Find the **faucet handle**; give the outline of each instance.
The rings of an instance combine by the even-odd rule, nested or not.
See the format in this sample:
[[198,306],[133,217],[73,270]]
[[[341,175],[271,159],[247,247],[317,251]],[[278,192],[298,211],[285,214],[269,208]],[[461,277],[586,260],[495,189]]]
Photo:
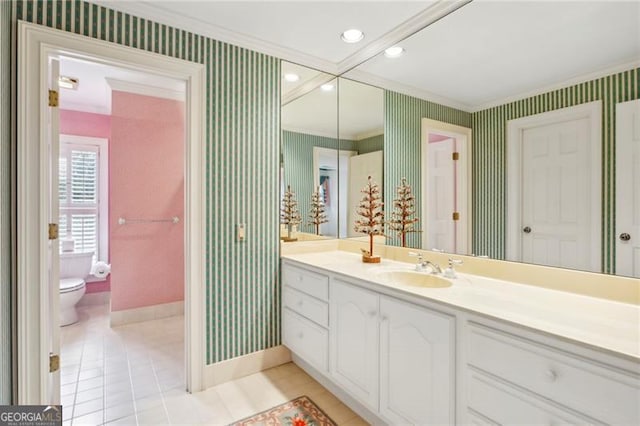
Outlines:
[[412,257],[418,257],[418,261],[421,262],[423,259],[423,254],[419,252],[415,252],[411,251],[407,253],[409,254],[408,255]]
[[453,268],[454,265],[461,265],[464,263],[462,259],[457,259],[449,258],[448,260],[448,264],[450,268]]

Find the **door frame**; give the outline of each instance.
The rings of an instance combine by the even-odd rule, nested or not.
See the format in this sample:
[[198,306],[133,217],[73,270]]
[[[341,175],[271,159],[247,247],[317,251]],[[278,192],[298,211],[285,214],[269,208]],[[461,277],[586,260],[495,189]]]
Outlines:
[[[467,196],[458,197],[458,211],[462,219],[459,222],[456,243],[459,254],[467,254],[471,253],[472,229],[471,210],[472,200],[471,190],[472,186],[471,159],[472,129],[470,128],[427,118],[422,118],[421,128],[421,175],[421,216],[425,217],[429,202],[427,181],[428,177],[428,134],[435,132],[456,139],[458,143],[458,150],[460,154],[457,183],[456,192]],[[421,244],[423,249],[430,250],[428,246],[428,222],[423,220]]]
[[590,174],[591,178],[590,187],[592,188],[590,214],[590,227],[592,234],[592,241],[590,253],[590,263],[593,272],[601,272],[601,249],[602,243],[601,230],[602,226],[601,201],[602,188],[601,177],[602,162],[601,153],[602,102],[599,100],[574,106],[524,117],[507,121],[507,139],[506,143],[507,159],[507,223],[505,241],[506,247],[506,260],[513,261],[521,261],[522,251],[521,243],[522,187],[522,138],[524,130],[569,120],[588,119],[590,123],[590,149],[591,167]]
[[17,399],[17,404],[39,404],[47,402],[48,356],[46,349],[47,300],[42,297],[48,284],[47,239],[48,216],[49,178],[43,171],[47,171],[48,152],[46,136],[48,87],[47,83],[48,57],[55,56],[73,57],[139,70],[186,81],[185,173],[185,312],[186,387],[189,392],[203,390],[203,383],[205,337],[203,284],[204,280],[205,250],[202,232],[205,222],[205,187],[202,176],[205,169],[204,108],[205,70],[204,65],[177,59],[67,32],[18,21],[17,80],[17,218]]

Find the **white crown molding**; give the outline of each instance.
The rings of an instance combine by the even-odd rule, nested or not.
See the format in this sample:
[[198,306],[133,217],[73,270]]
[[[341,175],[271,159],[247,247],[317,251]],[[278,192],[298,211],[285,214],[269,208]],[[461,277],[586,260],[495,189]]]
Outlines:
[[471,110],[471,105],[465,104],[458,101],[435,94],[431,92],[408,85],[392,80],[388,79],[360,70],[352,70],[344,77],[346,78],[375,86],[388,90],[414,97],[431,102],[457,109],[468,112]]
[[282,97],[281,104],[283,106],[301,97],[322,85],[336,78],[336,76],[327,74],[318,74],[318,75],[292,90]]
[[375,129],[360,133],[356,134],[354,140],[359,141],[376,136],[383,135],[384,133],[384,128],[379,128]]
[[60,104],[60,110],[63,110],[80,112],[96,114],[105,115],[111,115],[111,109],[101,106],[91,105],[79,103],[71,102],[66,102],[62,101]]
[[149,85],[105,77],[105,79],[109,87],[113,90],[127,92],[147,96],[162,98],[180,101],[185,101],[185,92],[180,90],[174,90],[163,87]]
[[291,126],[283,126],[281,131],[286,131],[303,134],[309,135],[329,138],[338,140],[338,136],[337,132],[326,132],[315,130],[306,129],[301,127]]
[[412,17],[367,45],[353,54],[344,59],[337,64],[337,70],[336,74],[340,75],[352,69],[394,45],[416,33],[433,23],[471,2],[473,0],[438,0],[437,2]]
[[162,2],[136,1],[92,0],[93,2],[109,8],[171,26],[189,31],[199,35],[206,36],[218,41],[224,42],[313,68],[328,73],[337,74],[337,64],[299,51],[283,47],[248,35],[235,32],[206,22],[169,11],[162,7]]
[[626,62],[613,66],[609,67],[593,72],[576,76],[562,82],[503,98],[470,107],[469,112],[476,112],[535,96],[545,93],[573,86],[578,84],[597,79],[610,75],[640,67],[640,60],[635,60],[630,62]]

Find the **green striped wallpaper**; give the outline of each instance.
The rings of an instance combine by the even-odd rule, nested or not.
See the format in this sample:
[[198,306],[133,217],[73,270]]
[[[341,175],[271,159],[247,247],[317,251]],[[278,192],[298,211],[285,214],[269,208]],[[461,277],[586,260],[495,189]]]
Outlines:
[[[384,189],[384,201],[386,206],[392,206],[392,201],[395,196],[395,188],[401,183],[401,178],[405,177],[416,195],[421,193],[421,149],[420,145],[421,137],[421,118],[428,118],[466,127],[471,127],[471,114],[466,112],[395,92],[385,90],[384,97]],[[407,236],[407,247],[421,247],[421,233],[412,233]],[[423,217],[420,205],[416,205],[416,215],[422,222]],[[388,245],[400,245],[400,241],[396,238],[389,238]],[[387,208],[386,217],[389,221],[391,209]]]
[[509,120],[599,100],[603,102],[602,153],[603,162],[602,175],[603,194],[602,205],[603,224],[602,233],[602,272],[615,274],[615,107],[617,103],[638,99],[640,95],[640,69],[630,70],[513,102],[478,112],[472,114],[473,142],[473,253],[485,254],[502,260],[505,256],[506,198],[506,127]]
[[384,134],[378,135],[356,141],[356,149],[359,154],[363,154],[381,150],[385,149],[384,148]]
[[11,51],[11,2],[0,1],[0,8],[0,364],[0,405],[10,405],[12,400],[11,331],[11,264],[12,260],[11,249],[11,185],[10,181],[11,173],[11,84],[11,67],[10,63]]
[[[213,40],[209,38],[78,0],[41,2],[19,0],[14,3],[14,18],[164,55],[205,64],[207,76],[206,93],[206,204],[207,208],[206,243],[206,361],[214,363],[280,344],[280,303],[278,243],[278,178],[280,61],[275,58]],[[235,223],[246,223],[246,241],[238,244],[234,237]]]

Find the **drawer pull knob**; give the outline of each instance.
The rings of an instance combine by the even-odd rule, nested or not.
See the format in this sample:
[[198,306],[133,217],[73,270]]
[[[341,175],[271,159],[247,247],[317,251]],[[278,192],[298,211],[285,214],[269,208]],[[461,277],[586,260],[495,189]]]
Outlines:
[[371,311],[369,311],[368,314],[370,317],[374,317],[377,316],[377,311],[373,310]]
[[546,373],[546,376],[549,382],[554,382],[557,380],[558,374],[552,369],[548,369]]
[[300,308],[301,307],[303,306],[303,300],[299,300],[297,304]]
[[387,316],[385,315],[384,314],[381,318],[381,322],[387,322],[389,320]]
[[304,335],[301,331],[298,335],[299,340],[300,339],[303,339],[304,337]]

